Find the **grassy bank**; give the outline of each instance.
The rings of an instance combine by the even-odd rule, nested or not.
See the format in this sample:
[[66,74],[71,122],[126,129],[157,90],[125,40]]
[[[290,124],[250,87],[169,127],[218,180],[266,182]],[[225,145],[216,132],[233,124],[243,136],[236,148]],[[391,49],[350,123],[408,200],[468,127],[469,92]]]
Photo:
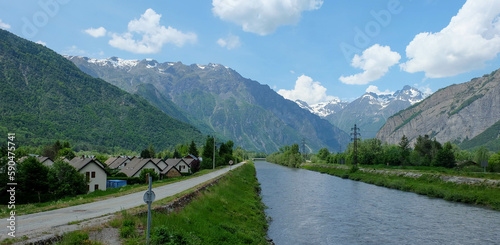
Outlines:
[[[250,163],[242,166],[224,176],[217,184],[199,193],[197,197],[180,211],[167,214],[153,211],[152,215],[151,244],[266,244],[267,223],[262,202],[258,193],[260,187],[255,175],[256,174],[254,165]],[[146,240],[145,231],[147,224],[147,215],[135,216],[123,213],[121,218],[110,223],[114,227],[119,228],[121,237],[126,240],[126,244],[144,244]]]
[[337,176],[343,178],[350,179],[380,186],[426,195],[430,197],[441,198],[449,201],[460,202],[479,205],[495,209],[500,211],[500,189],[498,188],[479,185],[457,184],[441,180],[438,176],[430,174],[424,174],[418,178],[414,178],[402,176],[382,174],[370,173],[351,169],[328,167],[322,166],[306,165],[301,168]]

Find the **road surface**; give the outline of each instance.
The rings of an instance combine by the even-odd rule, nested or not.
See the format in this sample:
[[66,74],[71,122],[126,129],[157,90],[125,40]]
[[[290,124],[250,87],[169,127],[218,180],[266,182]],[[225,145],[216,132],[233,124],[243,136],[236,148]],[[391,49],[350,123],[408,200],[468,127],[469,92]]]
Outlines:
[[[100,201],[74,206],[43,212],[18,216],[15,217],[15,237],[18,238],[25,235],[31,238],[42,236],[48,236],[51,234],[56,234],[70,230],[78,229],[78,225],[68,226],[69,223],[78,221],[87,220],[115,213],[122,210],[136,207],[145,204],[143,198],[144,190],[136,193]],[[156,195],[156,201],[179,193],[215,178],[227,172],[231,168],[227,167],[201,176],[166,185],[160,187],[152,188]],[[8,228],[10,221],[3,217],[0,221],[1,232],[0,235],[0,241],[12,237],[7,234],[12,231]],[[232,168],[240,167],[243,163],[239,163]]]

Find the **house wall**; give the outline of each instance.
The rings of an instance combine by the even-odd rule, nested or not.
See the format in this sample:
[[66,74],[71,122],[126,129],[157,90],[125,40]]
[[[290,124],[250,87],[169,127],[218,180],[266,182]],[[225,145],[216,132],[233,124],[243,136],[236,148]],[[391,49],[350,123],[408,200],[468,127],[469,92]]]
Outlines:
[[173,168],[171,169],[165,174],[164,179],[165,177],[168,178],[180,177],[183,175],[179,173],[180,172]]
[[139,177],[142,170],[143,169],[154,169],[154,170],[158,175],[159,177],[160,173],[160,172],[157,166],[152,161],[148,161],[148,163],[140,170],[133,176],[131,177]]
[[[89,188],[89,192],[91,192],[95,191],[95,185],[98,185],[98,189],[101,190],[106,190],[107,179],[107,175],[105,171],[95,163],[91,162],[84,167],[79,172],[85,175],[86,177],[86,173],[89,172],[89,178],[90,182],[88,184]],[[92,176],[92,172],[95,172],[95,176],[93,179]]]
[[189,165],[188,165],[184,162],[182,161],[178,163],[175,167],[182,173],[190,173],[190,169]]

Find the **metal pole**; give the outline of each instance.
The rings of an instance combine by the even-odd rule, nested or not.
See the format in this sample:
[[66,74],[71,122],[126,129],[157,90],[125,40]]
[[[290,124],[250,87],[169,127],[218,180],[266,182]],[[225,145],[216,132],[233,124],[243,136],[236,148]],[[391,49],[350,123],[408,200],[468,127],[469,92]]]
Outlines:
[[[149,201],[148,204],[148,211],[147,228],[147,244],[149,245],[150,232],[151,220],[151,201]],[[149,176],[149,188],[148,186],[149,195],[151,195],[152,191],[152,176]]]
[[216,149],[215,144],[215,134],[214,137],[214,142],[213,157],[213,169],[215,169],[215,147]]

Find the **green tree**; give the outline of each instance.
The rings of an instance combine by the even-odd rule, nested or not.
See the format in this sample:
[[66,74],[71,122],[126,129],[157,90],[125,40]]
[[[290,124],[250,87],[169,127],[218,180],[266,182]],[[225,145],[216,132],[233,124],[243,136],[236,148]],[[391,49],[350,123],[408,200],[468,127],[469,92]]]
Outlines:
[[159,179],[159,177],[158,173],[155,172],[154,169],[142,169],[139,176],[140,179],[146,181],[146,175],[148,174],[152,177],[153,181],[155,181]]
[[326,161],[328,157],[330,154],[329,150],[327,148],[323,148],[319,150],[318,153],[318,158],[324,161]]
[[34,157],[29,157],[18,165],[17,176],[17,180],[19,184],[19,189],[23,196],[26,197],[28,202],[35,201],[42,202],[42,194],[47,194],[49,190],[49,182],[47,178],[49,170],[49,168],[41,163]]
[[404,135],[403,135],[398,145],[401,150],[400,159],[402,165],[406,165],[409,164],[409,159],[410,151],[411,151],[408,138]]
[[198,153],[199,155],[197,147],[194,141],[191,141],[191,143],[189,147],[189,154],[196,156],[199,156]]
[[54,163],[49,170],[48,178],[50,185],[50,192],[53,193],[56,198],[60,198],[68,196],[74,196],[87,193],[87,186],[88,182],[83,174],[79,173],[75,168],[68,163],[61,160],[59,160],[54,162]]
[[497,153],[492,155],[491,155],[488,161],[488,168],[487,166],[488,171],[493,172],[500,172],[500,152]]
[[[210,169],[213,167],[214,151],[214,138],[210,136],[207,136],[207,137],[204,147],[203,145],[202,161],[201,165],[201,169]],[[216,148],[216,152],[217,154],[217,150]]]
[[452,149],[453,148],[451,143],[450,142],[446,142],[443,148],[438,150],[438,152],[433,162],[434,167],[435,166],[440,166],[448,168],[452,168],[455,167],[455,156]]
[[479,164],[483,161],[487,161],[489,157],[489,153],[488,149],[484,146],[482,146],[476,150],[474,154],[474,161]]

